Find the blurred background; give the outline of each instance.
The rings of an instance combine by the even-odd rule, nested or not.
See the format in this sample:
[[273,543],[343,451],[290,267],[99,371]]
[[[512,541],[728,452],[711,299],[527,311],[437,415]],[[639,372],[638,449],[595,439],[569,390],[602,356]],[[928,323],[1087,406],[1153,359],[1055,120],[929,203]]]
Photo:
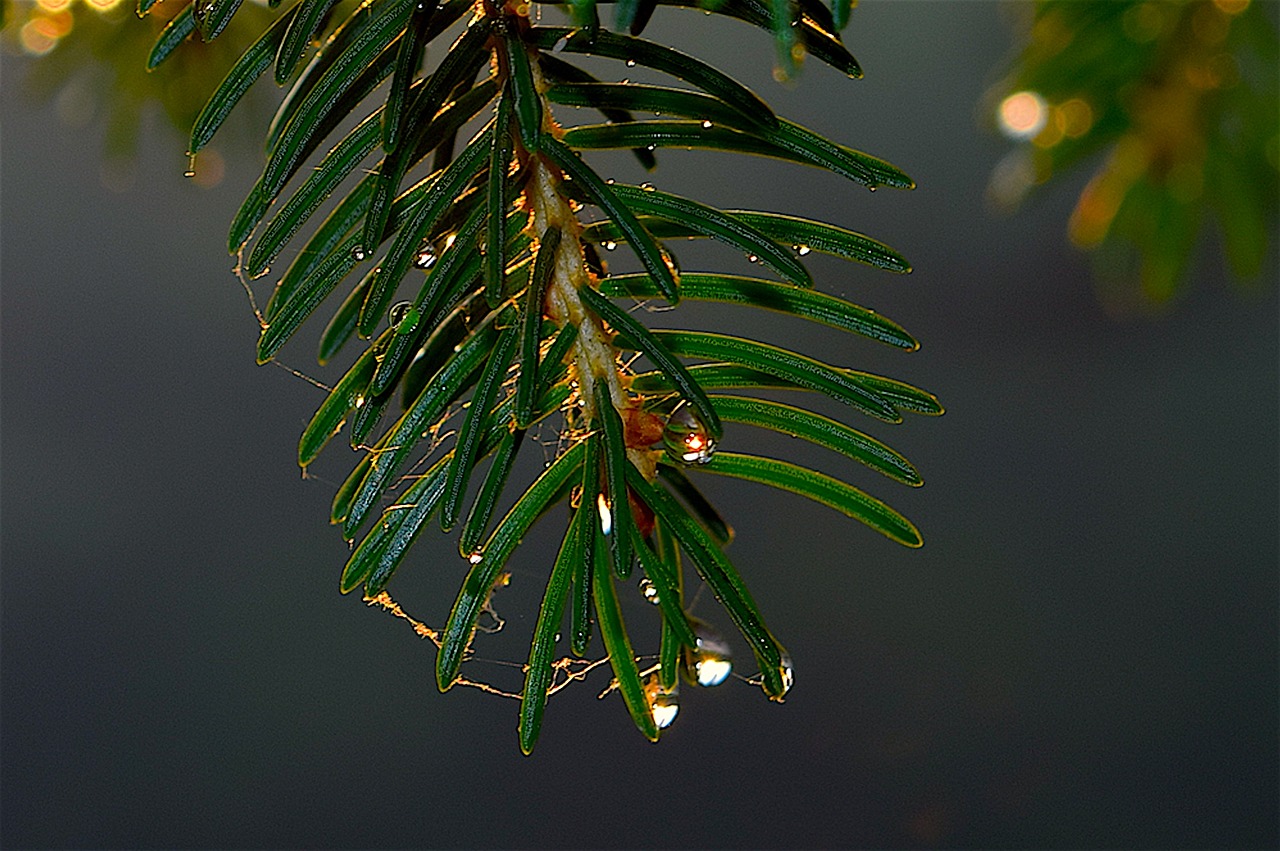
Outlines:
[[[312,479],[298,476],[295,441],[323,394],[286,370],[253,365],[257,325],[225,249],[226,227],[261,166],[259,135],[273,94],[225,135],[189,181],[184,138],[144,97],[125,121],[102,98],[131,88],[114,70],[129,40],[111,35],[60,79],[46,70],[69,42],[40,51],[9,37],[2,64],[2,514],[0,837],[6,847],[1276,847],[1279,542],[1277,250],[1267,244],[1250,285],[1235,282],[1214,220],[1189,236],[1185,273],[1161,300],[1100,299],[1094,260],[1069,241],[1067,224],[1105,151],[1030,193],[1013,215],[994,211],[988,187],[1015,145],[996,131],[997,85],[1009,71],[1020,4],[876,1],[856,8],[846,37],[867,78],[850,82],[812,60],[794,83],[775,83],[767,34],[678,9],[659,9],[647,36],[689,46],[765,95],[782,115],[901,165],[920,188],[872,193],[798,166],[679,151],[661,153],[654,183],[726,206],[762,206],[826,219],[885,240],[914,262],[910,277],[815,261],[819,286],[894,317],[924,343],[911,355],[781,322],[733,315],[743,333],[791,334],[817,356],[901,378],[940,394],[946,416],[868,429],[912,458],[928,483],[916,491],[867,475],[852,480],[906,513],[923,529],[926,547],[912,552],[801,498],[717,479],[704,486],[739,532],[730,552],[796,667],[796,686],[781,706],[739,681],[682,695],[680,717],[655,746],[639,737],[603,673],[552,698],[535,756],[519,756],[515,702],[461,687],[441,696],[433,683],[434,650],[404,623],[336,592],[347,548],[326,522],[330,497],[352,459],[339,448]],[[423,539],[390,589],[416,618],[442,624],[465,566],[450,539]],[[544,528],[513,559],[513,587],[541,588],[558,539]],[[483,649],[495,661],[521,660],[535,608],[517,595],[499,599],[511,643]],[[282,355],[285,365],[324,378],[306,344]],[[668,325],[715,321],[693,313],[656,317]],[[625,611],[637,622],[649,612],[637,597]],[[618,158],[618,178],[638,179],[636,167]],[[203,78],[196,110],[222,73]],[[717,619],[707,593],[696,612]],[[8,37],[23,24],[12,4]]]

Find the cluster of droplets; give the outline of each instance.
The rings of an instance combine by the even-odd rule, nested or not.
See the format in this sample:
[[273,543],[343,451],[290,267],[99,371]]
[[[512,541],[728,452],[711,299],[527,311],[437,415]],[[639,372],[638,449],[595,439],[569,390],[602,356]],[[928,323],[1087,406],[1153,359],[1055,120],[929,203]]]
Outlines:
[[703,464],[711,460],[716,448],[715,441],[705,423],[687,406],[681,406],[672,413],[665,426],[662,439],[668,453],[677,460],[685,464]]

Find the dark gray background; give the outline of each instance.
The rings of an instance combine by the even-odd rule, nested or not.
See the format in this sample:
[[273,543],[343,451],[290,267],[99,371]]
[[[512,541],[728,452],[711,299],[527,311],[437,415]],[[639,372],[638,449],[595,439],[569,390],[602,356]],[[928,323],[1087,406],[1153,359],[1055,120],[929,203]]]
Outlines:
[[[254,323],[223,247],[226,225],[260,165],[241,148],[222,186],[205,192],[183,181],[183,141],[156,120],[149,123],[132,189],[116,194],[100,186],[100,130],[61,127],[51,107],[22,97],[23,60],[3,59],[3,842],[7,847],[112,846],[1273,847],[1277,841],[1277,317],[1274,257],[1260,293],[1241,295],[1225,276],[1213,232],[1203,242],[1185,299],[1164,319],[1114,320],[1097,306],[1086,259],[1065,245],[1064,219],[1086,174],[1075,175],[1010,220],[986,211],[983,183],[1007,145],[980,128],[975,107],[1009,41],[994,3],[864,3],[847,37],[868,78],[849,83],[812,61],[797,86],[770,82],[768,39],[739,25],[704,26],[702,16],[661,9],[654,27],[725,63],[790,117],[902,165],[921,185],[914,193],[866,192],[804,168],[673,151],[665,155],[654,182],[720,203],[800,211],[868,232],[904,251],[917,268],[907,279],[835,263],[814,265],[823,287],[894,316],[925,343],[908,356],[775,320],[744,319],[741,326],[828,358],[905,378],[941,394],[947,416],[869,429],[911,456],[929,483],[916,492],[842,466],[837,470],[903,510],[924,529],[926,548],[909,552],[822,508],[749,485],[706,483],[739,532],[731,553],[796,664],[797,686],[782,707],[740,682],[685,696],[680,717],[656,747],[637,735],[616,696],[596,701],[604,677],[554,698],[535,757],[518,755],[515,703],[462,688],[441,696],[432,683],[433,652],[402,624],[336,592],[345,547],[324,521],[343,452],[319,481],[299,479],[294,443],[321,394],[280,369],[253,366]],[[419,618],[441,624],[465,564],[439,535],[421,545],[392,589]],[[513,562],[517,586],[539,587],[555,546],[550,531],[530,540]],[[504,609],[516,660],[533,618],[514,596]],[[293,346],[283,360],[309,370],[309,347]],[[637,624],[649,612],[637,601],[625,609]]]

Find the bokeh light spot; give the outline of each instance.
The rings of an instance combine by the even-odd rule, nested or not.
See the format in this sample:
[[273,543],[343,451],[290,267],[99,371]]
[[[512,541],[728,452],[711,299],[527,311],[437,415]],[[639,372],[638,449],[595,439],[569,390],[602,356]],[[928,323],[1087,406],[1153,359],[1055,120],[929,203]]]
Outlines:
[[1063,133],[1070,138],[1079,138],[1089,131],[1094,122],[1093,110],[1087,102],[1080,98],[1073,98],[1060,105],[1056,112],[1056,117],[1061,121]]
[[1044,99],[1034,92],[1020,91],[1005,98],[1000,104],[998,110],[998,118],[1001,130],[1008,137],[1019,140],[1031,138],[1040,132],[1045,126],[1048,115],[1048,108]]
[[1225,14],[1233,16],[1238,15],[1246,10],[1250,4],[1250,0],[1213,0],[1215,6]]
[[54,48],[60,39],[70,32],[73,26],[73,18],[69,12],[63,11],[50,14],[38,14],[34,16],[23,25],[19,33],[19,39],[23,50],[29,54],[37,56],[46,54]]
[[1147,43],[1159,37],[1165,25],[1165,17],[1164,10],[1159,3],[1148,2],[1131,8],[1124,13],[1122,24],[1126,36],[1131,40],[1137,43]]

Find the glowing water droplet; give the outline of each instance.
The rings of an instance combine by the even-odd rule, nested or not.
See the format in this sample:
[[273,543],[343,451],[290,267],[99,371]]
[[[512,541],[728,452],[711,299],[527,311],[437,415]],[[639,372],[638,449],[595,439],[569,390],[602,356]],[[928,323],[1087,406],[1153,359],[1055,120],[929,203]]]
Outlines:
[[732,663],[729,658],[707,657],[696,661],[694,665],[696,680],[699,685],[705,687],[714,687],[724,682],[732,672]]
[[656,191],[652,183],[646,182],[639,185],[642,191],[648,192],[652,192]]
[[708,624],[700,620],[692,619],[696,644],[695,648],[685,648],[682,659],[685,676],[702,687],[712,687],[723,683],[729,676],[732,671],[732,655],[728,644],[716,630]]
[[483,555],[480,551],[476,551],[471,554],[468,558],[469,563],[473,565],[479,564],[483,559]]
[[607,536],[612,532],[612,519],[610,506],[608,501],[603,493],[597,495],[597,508],[599,516],[602,533]]
[[656,150],[656,146],[655,144],[651,144],[646,146],[646,149],[651,152]]
[[637,63],[634,59],[630,60],[627,60],[626,65],[629,68],[635,67]]
[[616,182],[614,178],[607,178],[605,182],[606,182],[607,185],[612,185]]
[[780,699],[788,693],[794,684],[794,677],[792,661],[789,655],[784,652],[781,657],[779,671],[781,678],[782,692],[774,699]]
[[421,269],[429,269],[437,262],[437,256],[430,245],[424,245],[415,256],[414,261],[414,267]]
[[188,153],[189,159],[187,171],[184,171],[184,177],[189,178],[194,178],[196,174],[195,168],[196,162],[196,153]]
[[647,601],[655,605],[660,602],[656,586],[646,577],[640,579],[639,586],[642,594]]
[[363,395],[361,395],[356,397],[355,404],[356,409],[362,408],[366,401],[366,397]]
[[795,249],[800,256],[804,256],[810,254],[812,249],[808,245],[800,244],[796,246],[795,245]]
[[710,129],[713,125],[712,121],[704,119],[701,124],[704,129]]
[[871,184],[867,187],[869,192],[875,192],[877,188],[877,184]]
[[651,675],[646,680],[644,687],[645,694],[649,704],[650,711],[656,725],[660,729],[664,729],[670,726],[677,716],[679,708],[677,689],[669,691],[663,689],[656,675]]
[[366,259],[367,255],[362,246],[355,246],[352,250],[351,256],[355,261],[360,262]]
[[760,262],[760,258],[757,255],[751,254],[747,256],[747,260],[752,263],[756,263]]
[[710,460],[715,450],[715,442],[706,426],[688,406],[682,406],[672,413],[664,429],[663,441],[669,454],[686,464],[703,464]]
[[608,251],[614,251],[617,247],[617,243],[613,241],[608,241],[603,244],[605,249]]

